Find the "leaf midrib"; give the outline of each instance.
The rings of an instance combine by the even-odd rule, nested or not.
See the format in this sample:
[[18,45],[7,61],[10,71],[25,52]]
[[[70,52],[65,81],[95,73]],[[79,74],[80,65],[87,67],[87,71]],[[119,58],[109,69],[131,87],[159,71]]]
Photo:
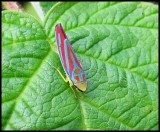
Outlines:
[[[108,111],[100,109],[97,108],[99,107],[95,104],[96,103],[91,102],[86,99],[84,100],[85,99],[81,99],[81,105],[83,102],[88,104],[89,105],[90,105],[99,111],[101,111],[101,112],[106,114],[113,119],[121,124],[122,124],[130,129],[135,129],[133,128],[127,124],[113,116],[114,115],[109,114]],[[82,105],[81,106],[82,108]]]

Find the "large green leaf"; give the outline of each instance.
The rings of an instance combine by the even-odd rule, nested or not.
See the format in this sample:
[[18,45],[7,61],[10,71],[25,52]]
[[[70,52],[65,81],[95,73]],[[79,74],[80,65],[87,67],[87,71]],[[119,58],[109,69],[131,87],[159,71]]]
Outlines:
[[[141,2],[84,2],[74,3],[68,2],[66,3],[57,3],[47,14],[43,26],[29,15],[20,13],[5,11],[2,14],[2,129],[7,130],[50,130],[54,129],[61,130],[93,130],[97,129],[102,130],[158,130],[158,7],[152,4]],[[58,68],[64,77],[65,75],[59,59],[55,41],[54,30],[56,23],[61,23],[85,71],[88,84],[87,91],[82,93],[76,90],[77,99],[68,84],[62,78],[57,70]]]

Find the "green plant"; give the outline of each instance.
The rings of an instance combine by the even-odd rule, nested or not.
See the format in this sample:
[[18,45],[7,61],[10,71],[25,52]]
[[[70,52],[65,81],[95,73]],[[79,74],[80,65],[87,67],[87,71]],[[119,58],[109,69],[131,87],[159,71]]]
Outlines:
[[[32,16],[28,14],[19,12],[7,11],[2,11],[2,129],[5,130],[88,130],[158,130],[158,7],[152,4],[143,2],[81,2],[77,3],[67,2],[58,2],[48,11],[43,22],[43,24]],[[88,83],[87,91],[82,93],[77,91],[77,99],[67,82],[66,84],[57,71],[53,67],[58,68],[65,77],[65,75],[58,56],[54,33],[54,28],[57,23],[61,23],[85,71]]]

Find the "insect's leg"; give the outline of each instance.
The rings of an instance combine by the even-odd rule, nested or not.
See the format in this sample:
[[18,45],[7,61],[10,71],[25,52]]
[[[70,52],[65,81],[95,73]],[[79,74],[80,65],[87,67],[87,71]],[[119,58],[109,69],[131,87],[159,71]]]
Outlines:
[[73,87],[74,86],[73,83],[69,78],[68,76],[67,79],[69,82],[70,86],[73,91],[76,98],[77,98],[76,92],[75,91]]
[[73,91],[76,98],[77,98],[77,96],[75,91],[72,84],[71,86],[70,84],[70,86]]
[[53,65],[53,69],[54,67],[60,75],[65,82],[68,82],[68,78],[65,79],[65,78],[62,74],[58,69],[57,67],[56,69]]
[[69,81],[71,89],[72,89],[76,98],[77,98],[77,96],[73,88],[73,84],[71,80],[67,77],[66,79],[64,78],[60,71],[53,66],[53,69],[54,67],[61,76],[64,81],[67,82]]

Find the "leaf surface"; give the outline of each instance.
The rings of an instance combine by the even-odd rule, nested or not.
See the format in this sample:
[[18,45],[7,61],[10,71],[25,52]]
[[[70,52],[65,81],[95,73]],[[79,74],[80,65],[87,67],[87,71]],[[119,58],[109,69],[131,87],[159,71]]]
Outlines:
[[[152,4],[141,2],[81,2],[77,3],[67,2],[58,3],[48,12],[43,25],[27,14],[5,11],[2,14],[2,126],[4,130],[95,130],[158,130],[158,7]],[[83,93],[76,91],[77,99],[74,94],[68,83],[65,82],[57,71],[57,69],[65,76],[64,72],[57,53],[54,30],[56,24],[61,23],[85,71],[88,84],[87,91]]]

